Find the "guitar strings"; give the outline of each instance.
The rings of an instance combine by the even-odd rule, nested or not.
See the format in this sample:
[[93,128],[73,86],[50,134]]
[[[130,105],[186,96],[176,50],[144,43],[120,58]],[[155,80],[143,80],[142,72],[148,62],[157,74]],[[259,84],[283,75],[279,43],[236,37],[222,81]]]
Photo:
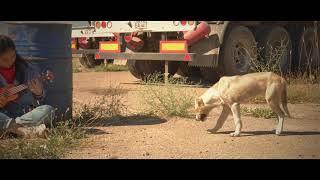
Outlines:
[[[28,86],[24,84],[20,84],[22,85],[19,85],[15,87],[11,88],[7,91],[3,92],[0,93],[1,97],[3,95],[8,96],[14,94],[15,94],[20,91],[25,89],[29,87]],[[41,77],[41,74],[39,78],[35,78],[37,79],[41,79],[44,77]]]
[[25,89],[26,88],[28,87],[25,85],[19,85],[23,87],[18,87],[20,86],[12,88],[7,91],[0,93],[0,95],[5,95],[6,96],[14,94],[20,91]]

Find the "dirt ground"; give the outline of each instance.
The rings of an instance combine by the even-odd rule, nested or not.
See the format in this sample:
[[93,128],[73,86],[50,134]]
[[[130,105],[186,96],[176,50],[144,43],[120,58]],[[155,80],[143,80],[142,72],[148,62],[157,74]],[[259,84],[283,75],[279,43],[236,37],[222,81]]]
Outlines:
[[[204,122],[199,122],[191,119],[175,118],[164,119],[150,118],[123,121],[103,127],[95,127],[94,131],[87,138],[82,140],[80,146],[67,153],[65,158],[106,159],[112,158],[123,159],[157,159],[161,158],[188,159],[213,159],[230,158],[234,159],[243,158],[263,159],[268,158],[286,159],[287,158],[305,158],[320,159],[320,105],[314,104],[289,104],[289,110],[294,118],[285,118],[283,136],[276,136],[272,131],[275,126],[275,120],[249,117],[244,116],[243,119],[242,137],[230,137],[228,134],[234,130],[234,126],[232,116],[229,116],[223,128],[216,134],[211,134],[206,131],[213,127],[220,113],[221,109],[213,110],[208,120]],[[73,73],[74,101],[85,102],[95,97],[99,96],[99,91],[111,84],[121,83],[121,87],[125,89],[124,94],[128,108],[136,106],[135,94],[139,85],[133,83],[138,81],[128,72],[85,72],[85,73]],[[199,95],[206,90],[205,88],[199,89]]]

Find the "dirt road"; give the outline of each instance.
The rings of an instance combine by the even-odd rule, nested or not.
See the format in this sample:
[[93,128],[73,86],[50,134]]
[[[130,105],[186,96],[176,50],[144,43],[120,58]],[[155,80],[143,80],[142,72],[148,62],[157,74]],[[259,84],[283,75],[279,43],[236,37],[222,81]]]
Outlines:
[[[174,118],[165,119],[151,118],[144,118],[133,120],[120,121],[111,125],[103,127],[96,127],[92,133],[87,139],[82,140],[81,145],[67,154],[66,158],[98,158],[107,159],[111,158],[138,159],[145,158],[149,159],[156,158],[204,158],[208,159],[225,158],[299,158],[320,158],[320,105],[314,104],[289,104],[289,109],[294,118],[290,119],[285,119],[283,136],[276,136],[272,131],[275,126],[275,120],[249,117],[243,117],[243,131],[241,137],[230,137],[228,134],[234,130],[234,126],[232,116],[229,116],[224,126],[218,134],[210,134],[206,130],[213,127],[221,109],[217,109],[211,112],[209,120],[202,122],[198,122],[192,119]],[[121,83],[132,83],[138,81],[128,72],[92,72],[88,73],[75,73],[73,77],[74,81],[74,100],[83,102],[95,96],[99,96],[99,91],[110,84]],[[136,84],[121,84],[122,88],[126,90],[124,93],[128,106],[132,107],[136,105],[135,94],[138,89]],[[199,89],[199,95],[206,90],[204,89]]]

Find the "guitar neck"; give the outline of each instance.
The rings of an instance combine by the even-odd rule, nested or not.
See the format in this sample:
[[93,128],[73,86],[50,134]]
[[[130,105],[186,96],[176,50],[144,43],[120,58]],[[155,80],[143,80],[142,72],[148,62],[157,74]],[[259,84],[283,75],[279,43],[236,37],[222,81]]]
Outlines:
[[[12,95],[17,93],[26,89],[28,89],[28,86],[26,84],[23,84],[19,85],[10,89],[9,95]],[[39,81],[43,81],[43,76],[38,77],[33,79],[38,79]]]
[[[13,95],[18,93],[26,89],[28,89],[28,86],[25,84],[21,84],[19,85],[12,88],[11,87],[8,93],[8,95]],[[40,78],[37,79],[40,80]]]
[[[5,92],[1,92],[0,95],[3,96],[3,95],[6,96],[10,96],[18,93],[19,92],[29,88],[27,84],[23,84],[16,86],[6,90]],[[34,79],[37,79],[41,81],[50,80],[50,82],[53,78],[53,74],[49,71],[47,71],[47,75],[42,75],[39,77]]]
[[10,89],[9,94],[10,95],[17,94],[17,93],[22,91],[28,88],[28,86],[24,84],[20,84],[22,85],[19,85]]

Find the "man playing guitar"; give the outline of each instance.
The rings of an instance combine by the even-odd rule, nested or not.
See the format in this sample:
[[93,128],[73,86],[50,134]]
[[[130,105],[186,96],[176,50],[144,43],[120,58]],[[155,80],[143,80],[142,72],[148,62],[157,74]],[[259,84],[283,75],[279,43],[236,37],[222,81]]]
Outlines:
[[14,42],[8,36],[0,35],[0,130],[10,130],[10,132],[14,132],[14,128],[36,126],[43,124],[47,127],[51,127],[54,119],[54,108],[49,105],[42,105],[46,93],[40,80],[40,75],[37,67],[30,62],[24,59],[17,54]]

